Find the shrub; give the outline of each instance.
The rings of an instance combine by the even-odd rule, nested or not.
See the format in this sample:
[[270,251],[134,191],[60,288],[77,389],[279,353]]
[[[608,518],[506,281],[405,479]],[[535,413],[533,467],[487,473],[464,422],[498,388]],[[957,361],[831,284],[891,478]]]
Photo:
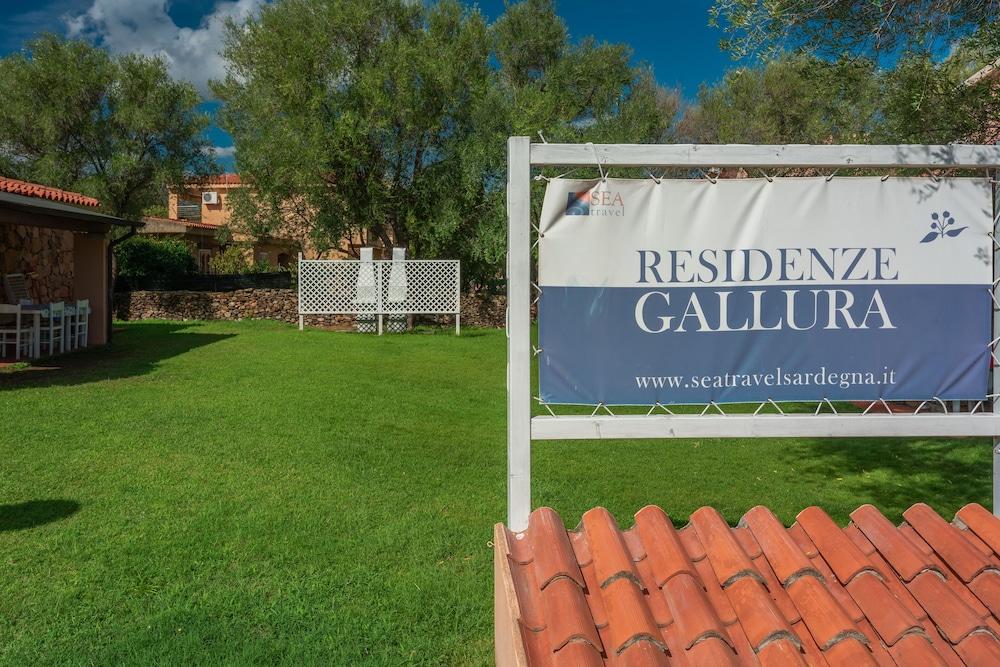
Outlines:
[[241,245],[231,245],[220,253],[211,257],[209,264],[210,271],[215,274],[226,275],[233,275],[263,273],[271,272],[275,270],[271,265],[257,261],[250,263],[247,256],[251,254],[251,249]]
[[188,245],[183,240],[167,238],[163,239],[140,235],[129,239],[115,247],[115,253],[119,275],[128,278],[169,278],[193,273],[196,267],[193,255]]

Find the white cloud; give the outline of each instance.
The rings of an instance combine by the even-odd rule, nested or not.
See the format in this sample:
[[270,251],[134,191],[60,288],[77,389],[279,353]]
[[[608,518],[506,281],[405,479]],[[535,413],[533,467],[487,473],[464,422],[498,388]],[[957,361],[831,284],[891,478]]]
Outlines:
[[210,149],[217,158],[229,158],[234,157],[235,153],[235,146],[216,146]]
[[168,0],[94,0],[88,10],[82,13],[64,17],[70,37],[88,39],[115,53],[137,52],[163,57],[175,78],[191,81],[207,97],[211,96],[207,83],[211,79],[221,79],[225,73],[224,61],[219,52],[222,46],[225,21],[230,18],[240,21],[252,15],[267,0],[220,0],[195,28],[177,26],[167,12]]

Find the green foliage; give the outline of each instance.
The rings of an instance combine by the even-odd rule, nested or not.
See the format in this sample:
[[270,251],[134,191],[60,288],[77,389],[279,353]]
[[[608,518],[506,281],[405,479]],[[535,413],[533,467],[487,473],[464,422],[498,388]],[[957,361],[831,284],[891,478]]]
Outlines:
[[182,240],[170,238],[161,238],[139,235],[125,241],[115,247],[115,257],[117,262],[118,274],[126,278],[169,278],[194,272],[195,264],[190,247]]
[[224,52],[231,65],[226,80],[213,84],[216,95],[225,102],[219,121],[234,137],[239,171],[254,187],[230,198],[236,221],[248,232],[259,237],[289,224],[304,226],[318,249],[330,248],[351,232],[377,237],[386,245],[407,246],[411,257],[453,257],[463,260],[463,276],[483,282],[501,275],[505,242],[504,194],[506,137],[542,131],[549,140],[650,142],[662,139],[677,107],[675,97],[658,88],[649,70],[632,67],[628,48],[585,40],[573,45],[550,0],[531,0],[511,5],[497,22],[488,26],[478,11],[449,0],[426,4],[394,0],[287,0],[263,7],[258,18],[229,26]]
[[192,85],[172,80],[162,59],[133,54],[111,57],[103,50],[81,41],[68,41],[50,34],[29,42],[24,50],[0,59],[0,88],[3,92],[3,103],[0,107],[0,174],[97,196],[105,210],[117,216],[138,218],[145,207],[159,203],[165,186],[181,184],[186,172],[205,173],[214,167],[204,134],[209,119],[195,108],[202,100]]
[[274,266],[255,260],[251,262],[247,257],[251,255],[252,249],[242,244],[235,244],[227,247],[221,252],[211,257],[209,261],[209,269],[212,274],[229,275],[264,273],[275,271]]
[[844,60],[832,63],[804,55],[786,57],[759,67],[736,69],[728,72],[721,83],[713,87],[703,87],[699,92],[697,105],[687,109],[679,131],[691,141],[703,143],[865,143],[874,131],[878,120],[879,84],[875,67],[866,60]]
[[754,67],[733,70],[717,85],[700,89],[697,104],[687,110],[678,130],[689,141],[712,143],[894,143],[944,144],[954,142],[991,142],[996,140],[995,120],[1000,114],[1000,89],[993,85],[962,85],[969,72],[968,59],[957,49],[953,57],[937,63],[930,55],[914,53],[901,59],[893,69],[878,69],[870,59],[851,58],[829,61],[806,55],[785,55]]
[[[700,96],[701,116],[696,126],[710,135],[719,126],[728,126],[730,134],[753,142],[761,124],[770,124],[771,133],[791,141],[816,137],[817,120],[831,125],[831,137],[841,141],[855,133],[864,141],[894,143],[996,142],[995,120],[1000,114],[998,87],[990,82],[966,85],[967,77],[1000,58],[1000,1],[912,0],[903,3],[865,0],[835,0],[819,3],[802,0],[715,0],[709,16],[727,34],[721,45],[736,57],[759,56],[769,65],[752,76],[766,86],[766,91],[741,90],[730,75],[722,85]],[[806,52],[823,58],[832,77],[817,79],[792,70],[787,89],[766,85],[766,77],[782,73],[789,76],[789,54]],[[753,120],[720,117],[720,98],[738,96],[743,104],[728,104],[729,111],[742,110],[754,99],[762,101],[764,109],[748,111]],[[849,119],[856,110],[864,114],[845,125],[829,117],[831,101],[836,107],[835,113]],[[802,124],[777,127],[805,110]],[[822,108],[817,115],[804,106],[815,101]],[[801,103],[789,98],[789,89],[803,95]],[[763,116],[776,112],[782,119],[770,122]],[[851,100],[851,87],[860,85],[857,100]],[[860,57],[880,64],[879,68],[862,64]],[[783,107],[792,104],[792,113]]]
[[838,57],[846,53],[857,55],[885,54],[893,56],[908,52],[946,52],[954,43],[996,23],[1000,17],[1000,3],[995,0],[827,0],[823,2],[812,0],[715,0],[710,12],[710,23],[722,27],[727,36],[720,45],[738,57],[754,55],[771,56],[782,51],[803,49],[829,57]]

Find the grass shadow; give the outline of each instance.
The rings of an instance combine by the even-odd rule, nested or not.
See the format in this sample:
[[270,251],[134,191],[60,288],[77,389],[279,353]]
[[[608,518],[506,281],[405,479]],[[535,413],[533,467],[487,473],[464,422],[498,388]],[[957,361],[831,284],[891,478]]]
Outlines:
[[33,500],[21,503],[0,505],[0,532],[5,532],[29,529],[66,518],[76,513],[81,507],[80,503],[72,500],[60,499],[45,499],[43,500]]
[[29,387],[45,387],[75,385],[104,380],[125,378],[143,375],[151,371],[162,361],[200,347],[233,337],[238,334],[205,333],[192,330],[193,323],[163,321],[131,322],[124,330],[116,332],[111,344],[35,361],[30,368],[16,372],[0,374],[0,391]]
[[[990,441],[982,438],[944,439],[856,439],[846,440],[816,439],[788,441],[789,446],[781,450],[782,463],[794,468],[796,474],[820,488],[836,483],[842,484],[847,495],[856,506],[858,499],[875,505],[889,518],[898,522],[902,520],[902,512],[917,502],[925,502],[947,518],[966,503],[977,502],[989,506],[992,489]],[[833,513],[849,513],[854,507],[824,508]]]

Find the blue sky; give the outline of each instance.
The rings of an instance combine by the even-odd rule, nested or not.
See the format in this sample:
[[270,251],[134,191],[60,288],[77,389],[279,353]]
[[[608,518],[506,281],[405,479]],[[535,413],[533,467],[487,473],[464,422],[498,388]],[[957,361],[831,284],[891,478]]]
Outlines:
[[[25,41],[45,30],[90,40],[114,52],[140,51],[165,57],[176,77],[190,80],[207,94],[206,79],[221,76],[223,64],[216,52],[223,18],[248,16],[265,0],[4,0],[7,21],[0,29],[0,56],[20,48]],[[687,99],[693,98],[700,84],[716,82],[733,63],[718,47],[721,32],[707,26],[710,0],[675,0],[666,4],[661,0],[627,0],[609,4],[607,0],[557,0],[557,6],[574,40],[591,35],[603,41],[628,43],[635,51],[635,60],[650,63],[662,85],[679,88]],[[231,139],[215,126],[210,131],[210,139],[220,150],[220,161],[227,170],[232,168]],[[481,0],[475,3],[491,21],[503,12],[504,0]],[[206,102],[205,108],[210,111],[218,105]]]

